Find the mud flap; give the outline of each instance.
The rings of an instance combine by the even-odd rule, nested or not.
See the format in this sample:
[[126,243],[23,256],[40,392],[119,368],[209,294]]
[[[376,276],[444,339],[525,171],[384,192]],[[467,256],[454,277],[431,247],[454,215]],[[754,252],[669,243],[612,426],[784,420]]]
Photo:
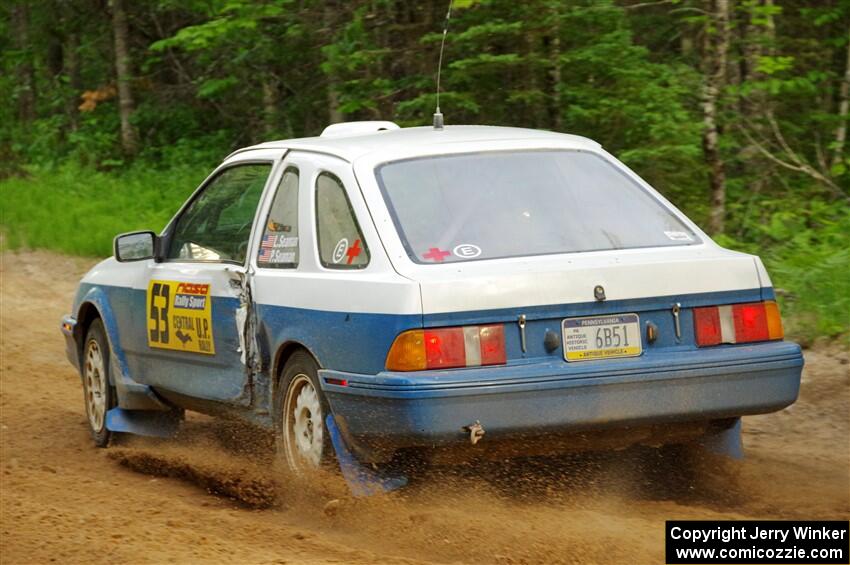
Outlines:
[[389,476],[359,462],[353,453],[348,449],[331,414],[326,417],[326,426],[330,434],[331,439],[342,474],[353,496],[358,497],[365,497],[392,491],[407,486],[407,479],[404,475],[394,476]]
[[701,441],[702,446],[711,453],[732,458],[738,460],[743,459],[742,430],[741,418],[738,418],[735,424],[727,429],[715,434],[706,435]]
[[168,438],[175,434],[180,424],[180,419],[169,413],[154,411],[140,411],[126,410],[117,407],[109,410],[106,415],[106,427],[109,431],[128,433],[137,435]]

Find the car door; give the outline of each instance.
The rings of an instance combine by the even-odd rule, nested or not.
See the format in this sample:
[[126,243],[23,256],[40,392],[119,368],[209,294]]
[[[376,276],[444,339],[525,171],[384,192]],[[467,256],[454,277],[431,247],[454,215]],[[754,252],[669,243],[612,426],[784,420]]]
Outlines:
[[[422,323],[419,288],[395,274],[381,245],[349,163],[335,157],[293,150],[284,161],[284,181],[289,173],[290,180],[279,184],[270,220],[280,225],[264,234],[266,245],[282,246],[275,265],[262,260],[263,248],[255,251],[257,271],[252,281],[260,349],[268,350],[273,367],[277,369],[277,353],[285,346],[296,343],[308,349],[322,368],[374,374],[383,369],[386,353],[396,334]],[[288,245],[296,243],[291,237],[297,233],[297,256]]]
[[161,239],[161,261],[150,263],[146,273],[146,295],[144,316],[137,322],[146,326],[147,360],[142,367],[144,382],[159,390],[173,392],[190,397],[246,405],[252,400],[246,383],[249,375],[245,362],[244,328],[249,300],[246,261],[258,207],[273,168],[273,161],[247,161],[233,164],[220,169],[197,191],[167,227]]

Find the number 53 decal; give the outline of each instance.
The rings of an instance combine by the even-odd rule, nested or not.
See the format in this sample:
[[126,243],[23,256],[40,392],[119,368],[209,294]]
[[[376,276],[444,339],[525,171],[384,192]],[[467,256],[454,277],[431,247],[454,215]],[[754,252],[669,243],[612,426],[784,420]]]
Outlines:
[[158,348],[206,354],[215,354],[211,317],[210,284],[159,280],[151,280],[147,290],[146,301],[148,313],[147,318],[148,346]]

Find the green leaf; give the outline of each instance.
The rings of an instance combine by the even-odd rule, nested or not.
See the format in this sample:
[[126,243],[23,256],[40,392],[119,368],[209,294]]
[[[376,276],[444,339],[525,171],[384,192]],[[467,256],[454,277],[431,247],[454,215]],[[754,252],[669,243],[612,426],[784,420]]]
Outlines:
[[235,77],[226,77],[224,78],[215,78],[206,80],[199,85],[197,93],[200,98],[205,99],[214,98],[239,83],[239,80]]

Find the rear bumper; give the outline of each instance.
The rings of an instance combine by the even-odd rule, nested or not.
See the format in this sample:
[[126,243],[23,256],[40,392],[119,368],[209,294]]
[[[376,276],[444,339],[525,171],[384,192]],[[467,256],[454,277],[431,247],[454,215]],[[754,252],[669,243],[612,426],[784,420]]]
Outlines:
[[[776,342],[742,346],[724,346],[702,350],[689,348],[631,359],[567,363],[560,360],[513,364],[502,367],[364,375],[325,370],[320,371],[324,391],[333,412],[348,440],[365,451],[384,451],[407,447],[437,447],[469,441],[463,428],[479,420],[487,433],[482,443],[543,434],[568,434],[589,430],[723,419],[777,411],[793,403],[798,396],[803,359],[799,345],[789,342]],[[347,386],[331,384],[326,379],[346,380]]]

